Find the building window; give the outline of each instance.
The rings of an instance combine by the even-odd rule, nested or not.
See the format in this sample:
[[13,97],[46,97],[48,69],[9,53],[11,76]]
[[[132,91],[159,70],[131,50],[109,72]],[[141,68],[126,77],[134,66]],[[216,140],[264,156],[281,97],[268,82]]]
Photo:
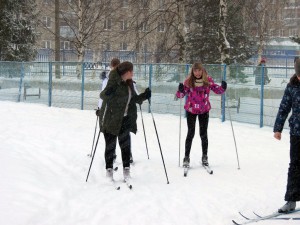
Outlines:
[[120,28],[122,31],[126,31],[127,29],[127,21],[126,20],[122,20],[120,23]]
[[128,0],[121,0],[121,7],[124,8],[128,8]]
[[43,40],[42,43],[42,48],[47,49],[51,49],[51,41],[49,40]]
[[139,27],[139,30],[143,32],[149,31],[148,30],[148,26],[146,21],[143,22],[142,21]]
[[127,49],[127,43],[123,42],[121,42],[120,45],[120,50],[126,51]]
[[158,32],[164,32],[165,30],[165,24],[163,22],[159,22],[158,27]]
[[148,52],[148,44],[147,43],[143,43],[142,46],[142,50],[141,48],[142,52]]
[[164,10],[165,8],[165,0],[159,0],[159,5],[158,5],[160,10]]
[[111,19],[106,19],[104,22],[104,29],[109,30],[111,29],[112,25]]
[[284,35],[285,37],[284,32],[285,34],[284,29],[281,29],[277,32],[279,32],[279,36],[282,37],[284,37]]
[[149,0],[140,0],[141,7],[142,9],[146,9],[149,8]]
[[64,49],[69,50],[70,48],[70,42],[68,41],[61,41],[60,44],[60,49]]
[[298,34],[297,29],[289,29],[289,36],[297,36]]
[[51,17],[43,17],[43,23],[45,27],[50,28],[51,28]]

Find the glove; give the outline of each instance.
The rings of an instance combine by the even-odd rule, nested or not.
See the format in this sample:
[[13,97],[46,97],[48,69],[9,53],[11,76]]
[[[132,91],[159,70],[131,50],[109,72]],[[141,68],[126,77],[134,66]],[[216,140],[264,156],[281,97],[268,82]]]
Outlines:
[[227,83],[224,81],[222,81],[221,86],[225,91],[227,88]]
[[180,83],[178,87],[178,91],[182,93],[184,92],[184,87],[183,83]]
[[148,88],[146,88],[143,94],[145,98],[149,100],[151,97],[151,90]]
[[100,116],[100,109],[97,109],[96,112],[96,116]]

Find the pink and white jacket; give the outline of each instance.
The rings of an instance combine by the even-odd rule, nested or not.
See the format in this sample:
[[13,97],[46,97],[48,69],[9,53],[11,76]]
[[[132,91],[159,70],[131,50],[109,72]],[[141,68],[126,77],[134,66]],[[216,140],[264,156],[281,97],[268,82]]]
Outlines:
[[210,90],[217,94],[222,94],[226,91],[219,85],[214,83],[213,79],[209,76],[208,75],[209,86],[205,86],[195,87],[193,88],[188,86],[187,81],[186,79],[184,82],[184,92],[182,93],[178,91],[176,93],[177,98],[182,98],[187,95],[187,100],[184,106],[184,109],[189,112],[193,114],[203,114],[210,111],[211,107],[210,101],[209,100],[209,96]]

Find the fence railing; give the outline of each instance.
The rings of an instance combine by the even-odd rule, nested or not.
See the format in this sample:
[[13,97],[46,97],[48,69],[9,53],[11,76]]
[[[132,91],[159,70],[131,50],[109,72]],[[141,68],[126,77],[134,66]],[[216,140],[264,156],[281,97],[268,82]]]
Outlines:
[[[37,103],[55,107],[74,108],[85,110],[91,110],[97,108],[100,90],[102,84],[101,75],[103,68],[97,64],[70,62],[0,62],[0,100],[5,100],[19,102]],[[271,66],[263,67],[249,66],[233,64],[234,65],[204,65],[209,75],[214,79],[215,83],[220,84],[222,80],[226,80],[228,84],[227,93],[221,96],[211,92],[210,99],[212,107],[210,113],[210,117],[220,118],[223,122],[229,119],[229,109],[232,121],[235,121],[256,124],[260,126],[273,126],[278,109],[284,90],[290,78],[294,73],[294,67],[281,67]],[[177,91],[179,82],[183,82],[190,70],[191,65],[185,64],[134,64],[134,79],[137,83],[137,88],[141,93],[149,86],[152,90],[152,111],[158,113],[169,113],[179,115],[180,109],[180,101],[175,100],[175,92]],[[142,106],[143,110],[147,111],[149,106],[146,102]]]

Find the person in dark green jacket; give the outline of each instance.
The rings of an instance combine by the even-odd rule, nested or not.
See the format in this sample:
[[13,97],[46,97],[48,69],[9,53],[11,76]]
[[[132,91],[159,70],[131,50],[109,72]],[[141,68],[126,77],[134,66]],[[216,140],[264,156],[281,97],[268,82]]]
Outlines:
[[150,99],[151,95],[151,91],[148,87],[143,94],[138,95],[135,91],[133,77],[133,63],[126,61],[117,66],[112,75],[111,73],[106,88],[100,93],[100,97],[103,101],[99,117],[100,121],[100,128],[104,135],[106,145],[105,150],[105,157],[107,176],[113,180],[113,159],[116,146],[116,140],[118,139],[121,151],[123,167],[124,180],[130,178],[130,151],[131,147],[130,132],[135,133],[137,132],[137,126],[136,122],[137,118],[137,108],[136,104],[142,104],[144,100]]

